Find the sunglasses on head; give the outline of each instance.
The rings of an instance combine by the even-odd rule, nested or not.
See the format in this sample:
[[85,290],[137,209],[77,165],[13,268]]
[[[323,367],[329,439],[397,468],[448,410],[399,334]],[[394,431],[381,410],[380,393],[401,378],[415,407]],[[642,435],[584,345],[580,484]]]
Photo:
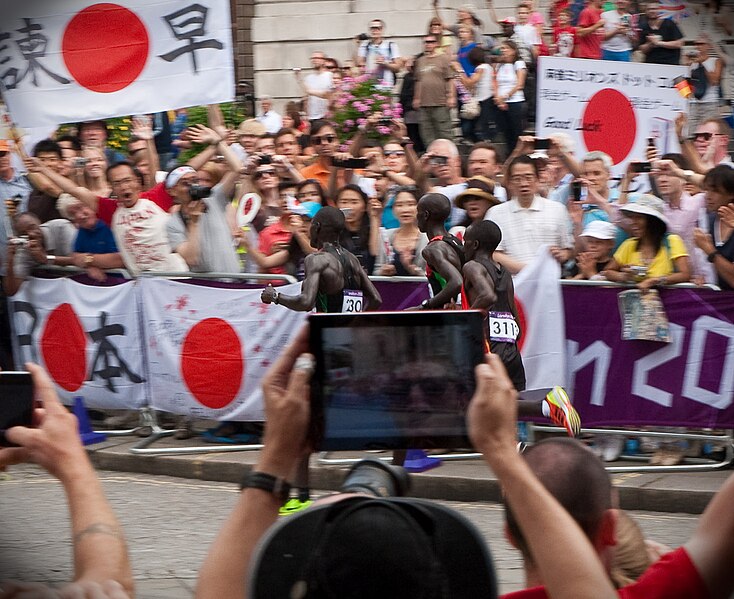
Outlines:
[[712,138],[714,134],[710,132],[697,132],[699,133],[694,133],[693,138],[695,140],[702,139],[706,141],[708,141]]
[[323,136],[315,136],[311,138],[312,143],[317,145],[321,145],[323,143],[333,143],[337,139],[336,135],[328,134]]

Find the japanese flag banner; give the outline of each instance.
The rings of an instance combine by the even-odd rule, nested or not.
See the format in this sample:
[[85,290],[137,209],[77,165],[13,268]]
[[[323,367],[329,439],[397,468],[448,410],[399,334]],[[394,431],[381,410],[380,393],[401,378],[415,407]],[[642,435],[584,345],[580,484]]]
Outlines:
[[88,0],[24,0],[3,2],[0,26],[0,78],[4,85],[4,95],[13,118],[22,127],[34,127],[136,114],[151,113],[189,106],[230,101],[234,98],[234,71],[229,0],[157,0],[121,0],[98,3]]
[[135,409],[145,404],[146,390],[146,376],[143,355],[140,349],[140,310],[135,284],[129,281],[109,287],[90,286],[68,279],[41,279],[30,277],[22,286],[17,294],[8,299],[11,317],[16,368],[23,369],[24,362],[33,361],[43,366],[49,373],[63,402],[71,405],[75,396],[82,396],[87,407],[106,409]]
[[551,256],[547,246],[542,246],[534,260],[524,268],[514,279],[515,297],[522,334],[519,345],[526,373],[528,390],[546,388],[565,384],[566,365],[565,360],[565,323],[562,294],[560,282],[561,271],[558,262]]
[[[261,289],[242,289],[214,288],[155,278],[140,278],[139,283],[141,289],[145,318],[145,341],[153,407],[168,412],[218,420],[264,421],[261,387],[262,378],[306,320],[306,313],[292,311],[281,305],[261,303]],[[277,288],[282,293],[299,294],[301,283]]]

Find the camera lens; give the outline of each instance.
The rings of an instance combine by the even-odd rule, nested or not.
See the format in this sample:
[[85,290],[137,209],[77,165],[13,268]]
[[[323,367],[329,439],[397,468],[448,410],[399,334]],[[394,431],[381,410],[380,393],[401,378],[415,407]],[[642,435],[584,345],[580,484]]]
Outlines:
[[347,493],[363,493],[378,497],[405,496],[410,488],[410,479],[406,470],[400,466],[392,466],[374,458],[366,458],[353,465],[343,481],[340,491]]

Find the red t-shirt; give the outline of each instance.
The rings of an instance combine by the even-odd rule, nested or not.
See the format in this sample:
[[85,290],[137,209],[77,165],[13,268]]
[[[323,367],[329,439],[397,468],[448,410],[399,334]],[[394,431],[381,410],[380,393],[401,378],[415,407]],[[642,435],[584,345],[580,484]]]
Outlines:
[[[619,597],[625,599],[704,599],[710,596],[705,584],[698,571],[684,548],[680,547],[664,556],[648,568],[640,578],[634,583],[618,590]],[[544,587],[540,586],[503,595],[501,599],[548,599]]]
[[[577,36],[576,43],[576,47],[577,57],[581,58],[596,59],[601,59],[601,44],[603,40],[604,30],[603,26],[595,30],[595,31],[584,36]],[[602,10],[587,6],[580,14],[578,24],[578,28],[585,28],[595,24],[601,19]]]
[[166,190],[164,182],[160,182],[150,189],[140,193],[140,198],[146,198],[151,200],[166,212],[168,212],[174,203],[174,199]]
[[[287,230],[279,219],[279,221],[263,229],[259,235],[259,248],[260,252],[266,255],[271,255],[273,253],[273,246],[278,243],[282,243],[287,244],[290,240],[292,236],[291,232]],[[284,274],[286,271],[284,265],[267,269],[266,272],[273,274]]]
[[571,26],[567,26],[565,27],[554,27],[552,39],[555,46],[555,56],[570,57],[574,57],[574,48],[577,41],[575,28]]
[[[168,212],[173,205],[173,199],[166,190],[163,181],[149,190],[140,193],[139,197],[149,199],[165,211]],[[98,202],[97,217],[111,227],[112,223],[112,217],[118,206],[118,203],[116,199],[98,196]]]

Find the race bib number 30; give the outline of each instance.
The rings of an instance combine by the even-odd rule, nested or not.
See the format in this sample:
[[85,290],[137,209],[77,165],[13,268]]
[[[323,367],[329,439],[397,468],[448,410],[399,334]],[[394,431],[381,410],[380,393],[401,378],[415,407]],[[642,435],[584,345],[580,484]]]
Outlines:
[[362,312],[364,309],[364,303],[363,292],[360,290],[343,290],[343,296],[342,313],[349,313]]
[[512,343],[516,342],[520,332],[520,330],[512,314],[507,312],[489,312],[488,317],[489,335],[490,341]]

